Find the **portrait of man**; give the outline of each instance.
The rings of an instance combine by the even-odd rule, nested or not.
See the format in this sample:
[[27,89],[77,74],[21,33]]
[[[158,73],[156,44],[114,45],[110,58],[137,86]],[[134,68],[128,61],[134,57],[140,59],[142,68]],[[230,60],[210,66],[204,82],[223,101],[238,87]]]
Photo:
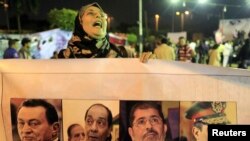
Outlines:
[[179,139],[179,111],[180,101],[145,101],[125,100],[121,100],[120,103],[120,123],[119,121],[120,127],[120,141],[146,141],[150,140],[161,141],[166,141]]
[[21,141],[58,141],[60,140],[60,136],[59,131],[60,133],[60,127],[58,114],[56,108],[50,103],[45,100],[41,99],[25,99],[20,105],[17,110],[17,126],[18,134],[19,136]]
[[[64,116],[63,125],[63,129],[68,129],[72,124],[77,123],[81,125],[84,129],[85,137],[85,141],[116,141],[119,137],[119,125],[119,121],[118,117],[119,113],[119,101],[117,100],[63,100],[63,118]],[[67,135],[68,130],[64,130],[63,132],[64,140],[68,140],[69,139]]]
[[112,137],[111,135],[112,127],[112,123],[113,117],[111,112],[109,108],[102,104],[98,103],[90,106],[87,110],[85,116],[85,120],[86,138],[87,141],[111,141]]
[[[185,110],[183,115],[189,122],[189,123],[185,123],[183,119],[182,123],[183,127],[180,128],[184,130],[181,132],[191,133],[191,136],[187,134],[186,135],[190,140],[201,141],[207,141],[208,139],[208,125],[213,124],[222,124],[222,125],[235,123],[236,121],[236,103],[232,102],[224,102],[214,101],[212,102],[181,102],[182,108],[186,105],[190,104]],[[183,125],[187,124],[186,126]],[[189,124],[192,126],[187,125]]]
[[68,137],[68,141],[84,141],[85,139],[85,134],[84,129],[80,124],[76,123],[72,124],[68,127],[67,132]]
[[155,102],[149,101],[143,101],[135,104],[131,109],[129,116],[129,124],[128,131],[130,136],[133,141],[164,141],[166,136],[167,128],[167,124],[165,123],[164,116],[162,110],[161,105]]

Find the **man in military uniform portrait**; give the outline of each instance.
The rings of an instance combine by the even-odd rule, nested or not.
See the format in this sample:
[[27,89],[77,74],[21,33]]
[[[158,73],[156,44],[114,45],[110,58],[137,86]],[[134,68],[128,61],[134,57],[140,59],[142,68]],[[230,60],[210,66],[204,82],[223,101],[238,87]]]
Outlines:
[[[208,125],[213,124],[220,124],[224,125],[229,124],[236,122],[236,103],[232,102],[219,102],[216,101],[212,102],[192,102],[191,106],[187,108],[183,114],[183,116],[187,121],[188,119],[191,126],[192,127],[183,127],[190,130],[186,130],[186,133],[191,133],[192,135],[192,139],[193,137],[195,141],[207,141],[208,139]],[[181,105],[185,105],[185,102],[181,102]],[[232,107],[230,111],[229,113],[229,109],[228,104],[231,108]],[[181,125],[183,126],[185,125],[184,121]]]

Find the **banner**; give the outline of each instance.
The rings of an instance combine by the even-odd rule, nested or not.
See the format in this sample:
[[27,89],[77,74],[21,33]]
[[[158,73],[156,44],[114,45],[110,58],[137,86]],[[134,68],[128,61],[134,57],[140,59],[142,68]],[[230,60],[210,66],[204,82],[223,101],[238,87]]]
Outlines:
[[[15,141],[21,138],[35,138],[36,133],[29,136],[26,134],[22,136],[22,132],[27,133],[31,127],[37,127],[41,123],[29,119],[45,117],[43,108],[28,106],[43,103],[50,106],[54,114],[50,119],[53,119],[47,128],[51,131],[51,137],[66,141],[70,137],[66,132],[76,126],[85,138],[111,138],[112,141],[119,140],[129,140],[140,137],[136,131],[148,125],[161,125],[162,134],[158,134],[158,130],[152,130],[152,136],[146,137],[156,137],[161,136],[169,139],[186,138],[190,140],[194,138],[191,132],[192,125],[195,121],[213,123],[238,124],[250,124],[250,116],[248,99],[250,98],[250,72],[246,70],[233,69],[173,61],[151,60],[147,63],[142,63],[137,59],[112,59],[69,59],[47,60],[0,60],[0,95],[1,106],[0,113],[0,141]],[[152,102],[162,108],[157,112],[149,108],[149,111],[139,110],[144,118],[139,118],[138,112],[132,110],[137,104],[146,102],[149,106]],[[105,127],[108,134],[101,136],[90,133],[91,125],[96,125],[96,127]],[[112,116],[97,115],[102,113],[101,109],[111,112]],[[134,114],[135,119],[129,117]],[[112,129],[108,124],[112,123]],[[110,122],[108,117],[112,117]],[[35,109],[33,113],[31,109]]]
[[219,25],[219,29],[223,34],[225,37],[224,41],[231,40],[236,37],[238,32],[242,32],[242,30],[245,34],[244,37],[247,38],[248,34],[250,31],[250,19],[248,18],[246,19],[234,19],[220,20]]
[[187,38],[187,32],[169,32],[167,35],[167,36],[173,43],[177,44],[179,40],[179,37],[182,37]]
[[53,52],[58,52],[62,49],[67,47],[68,40],[71,38],[72,34],[72,32],[59,29],[54,29],[46,31],[30,34],[0,34],[0,58],[3,58],[3,54],[6,48],[8,48],[8,40],[9,38],[14,39],[18,39],[19,41],[19,47],[16,49],[18,50],[22,47],[21,42],[24,37],[30,38],[31,40],[30,50],[32,58],[35,59],[49,59],[53,56]]

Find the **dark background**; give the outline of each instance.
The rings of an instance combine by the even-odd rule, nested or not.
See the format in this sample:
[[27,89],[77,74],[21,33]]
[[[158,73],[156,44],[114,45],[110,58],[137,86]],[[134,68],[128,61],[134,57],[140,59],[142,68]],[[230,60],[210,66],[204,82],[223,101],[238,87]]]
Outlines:
[[[180,2],[177,6],[173,6],[170,2],[170,0],[143,0],[143,25],[145,28],[145,20],[147,20],[147,25],[153,32],[155,25],[155,14],[160,14],[159,27],[159,31],[164,33],[169,32],[173,30],[172,25],[173,17],[174,15],[174,31],[176,32],[181,31],[180,20],[180,15],[179,17],[175,15],[175,11],[182,11],[187,10],[191,11],[191,15],[185,18],[185,22],[184,29],[190,33],[200,32],[206,35],[211,35],[218,28],[219,20],[223,18],[227,19],[248,18],[250,17],[250,6],[247,6],[245,0],[208,0],[211,4],[201,5],[197,4],[197,0],[186,0],[186,7],[183,7]],[[77,10],[82,6],[89,3],[94,2],[98,2],[108,14],[108,15],[113,17],[111,24],[111,29],[120,31],[121,32],[125,32],[128,27],[134,26],[138,26],[139,4],[139,0],[40,0],[40,5],[38,13],[35,15],[27,11],[22,17],[22,28],[37,28],[34,30],[45,30],[49,24],[46,20],[49,10],[55,8],[61,9],[62,8],[67,8]],[[5,11],[1,5],[0,12],[0,29],[6,29],[6,20]],[[15,24],[13,14],[10,7],[9,15],[10,19],[11,29],[15,28]],[[223,17],[222,11],[224,6],[227,6],[227,11]]]

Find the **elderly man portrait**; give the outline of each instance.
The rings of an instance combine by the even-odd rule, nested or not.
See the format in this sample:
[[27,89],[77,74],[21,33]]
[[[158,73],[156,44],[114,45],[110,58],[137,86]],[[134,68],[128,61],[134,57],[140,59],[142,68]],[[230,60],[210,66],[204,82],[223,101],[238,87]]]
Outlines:
[[80,124],[76,123],[72,124],[68,127],[67,132],[68,137],[68,141],[84,141],[85,139],[85,134],[84,129]]
[[59,136],[60,127],[58,115],[55,107],[50,103],[44,100],[40,99],[28,99],[24,101],[23,101],[21,105],[19,107],[17,111],[17,127],[19,136],[21,141],[59,141],[60,137]]
[[111,141],[112,137],[111,135],[112,127],[112,123],[113,119],[112,114],[110,109],[104,105],[99,103],[98,103],[90,106],[87,110],[85,116],[85,123],[86,137],[86,141]]

